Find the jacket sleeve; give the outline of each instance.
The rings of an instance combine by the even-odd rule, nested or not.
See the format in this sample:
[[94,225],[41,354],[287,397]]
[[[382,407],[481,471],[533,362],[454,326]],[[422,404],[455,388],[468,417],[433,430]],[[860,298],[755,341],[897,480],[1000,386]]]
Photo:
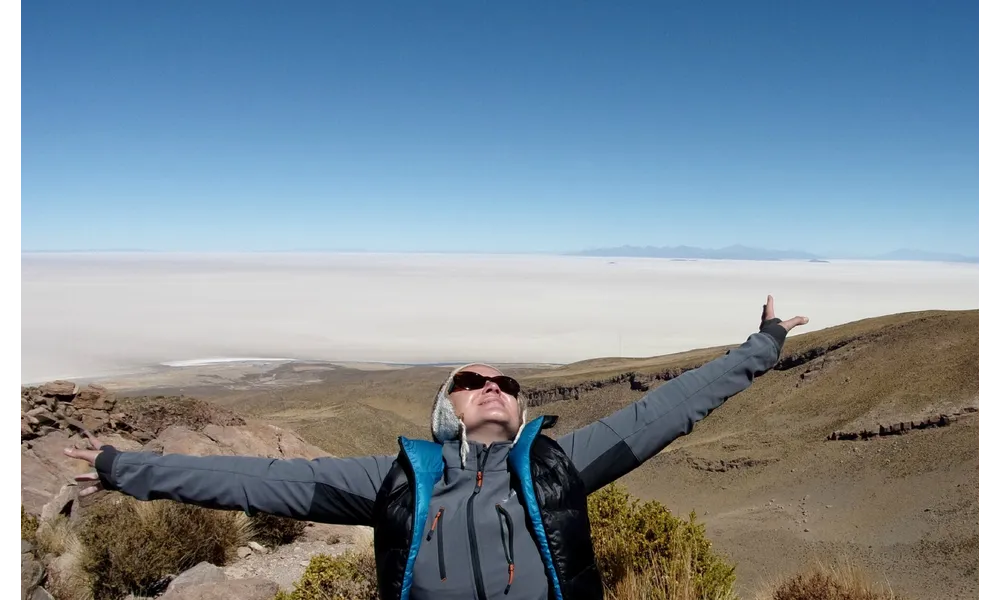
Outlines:
[[116,490],[141,500],[167,499],[212,508],[244,511],[251,515],[259,512],[309,521],[350,525],[371,525],[375,497],[395,457],[377,456],[351,458],[279,459],[233,456],[193,456],[177,454],[160,455],[146,452],[120,452],[110,446],[104,446],[95,463],[98,474],[105,489]]
[[745,343],[703,366],[686,372],[651,391],[640,400],[608,416],[558,439],[559,443],[581,474],[589,493],[595,491],[630,472],[655,455],[677,438],[690,432],[696,422],[704,418],[731,397],[749,387],[754,379],[776,365],[784,339],[784,330],[774,334],[772,327],[749,337]]

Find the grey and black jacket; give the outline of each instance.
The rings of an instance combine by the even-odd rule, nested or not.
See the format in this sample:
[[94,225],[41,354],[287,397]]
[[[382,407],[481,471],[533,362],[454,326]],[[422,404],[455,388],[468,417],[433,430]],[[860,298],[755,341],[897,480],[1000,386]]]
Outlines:
[[754,378],[775,367],[786,335],[775,319],[762,324],[761,330],[723,356],[664,383],[638,401],[602,419],[553,440],[540,433],[552,420],[542,416],[525,426],[517,442],[495,443],[487,447],[472,440],[464,466],[459,458],[459,441],[437,442],[401,438],[398,455],[284,460],[254,457],[162,455],[146,452],[120,452],[106,445],[95,463],[104,487],[144,500],[167,499],[208,507],[266,513],[316,522],[373,526],[382,600],[526,600],[600,598],[603,593],[593,560],[586,510],[586,496],[637,468],[733,396],[750,386]]

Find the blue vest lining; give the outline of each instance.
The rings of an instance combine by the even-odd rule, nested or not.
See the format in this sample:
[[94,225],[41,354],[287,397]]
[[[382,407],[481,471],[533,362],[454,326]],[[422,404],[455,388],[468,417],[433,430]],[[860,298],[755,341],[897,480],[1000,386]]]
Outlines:
[[522,485],[521,493],[525,501],[525,506],[533,525],[539,544],[542,558],[550,575],[550,582],[554,589],[556,600],[562,600],[561,588],[551,553],[547,536],[541,518],[540,510],[534,488],[530,465],[530,450],[534,440],[542,428],[544,417],[538,417],[526,425],[518,441],[511,450],[509,460]]
[[429,507],[434,485],[442,476],[444,467],[440,444],[424,440],[412,440],[400,437],[400,446],[406,454],[414,472],[415,497],[412,530],[412,539],[403,578],[400,600],[408,600],[412,585],[413,569],[422,537],[422,533]]
[[[412,584],[414,567],[428,513],[434,486],[443,474],[444,467],[441,446],[435,442],[423,440],[412,440],[401,436],[399,445],[407,455],[415,476],[415,495],[411,546],[404,573],[400,600],[408,600]],[[537,538],[540,542],[540,552],[554,588],[556,600],[563,600],[561,589],[541,517],[530,468],[530,450],[534,440],[542,428],[544,417],[538,417],[527,424],[517,442],[511,449],[508,461],[522,484],[521,493]]]

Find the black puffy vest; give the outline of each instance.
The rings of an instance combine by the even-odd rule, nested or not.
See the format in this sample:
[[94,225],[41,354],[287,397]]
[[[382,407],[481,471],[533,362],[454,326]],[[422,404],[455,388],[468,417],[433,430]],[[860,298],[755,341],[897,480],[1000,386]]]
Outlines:
[[[554,425],[555,417],[539,417],[527,425],[510,453],[508,460],[512,481],[519,491],[518,496],[532,522],[528,528],[539,549],[549,575],[549,599],[554,600],[603,600],[603,586],[592,546],[585,485],[570,459],[555,441],[538,433],[542,428]],[[400,438],[400,453],[377,494],[374,509],[374,545],[381,600],[408,600],[413,568],[420,535],[414,541],[413,522],[424,524],[433,487],[443,473],[441,447],[433,442]],[[530,479],[533,485],[528,490],[525,479]]]

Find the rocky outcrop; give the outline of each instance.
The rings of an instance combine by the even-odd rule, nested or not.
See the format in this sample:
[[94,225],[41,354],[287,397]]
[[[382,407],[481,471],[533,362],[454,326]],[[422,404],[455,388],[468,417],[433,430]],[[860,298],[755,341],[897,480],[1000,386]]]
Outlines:
[[857,431],[835,431],[828,436],[826,440],[833,441],[844,440],[848,441],[867,440],[878,437],[901,435],[917,430],[945,427],[953,424],[959,419],[977,413],[979,408],[973,407],[966,407],[960,411],[947,414],[940,414],[929,418],[899,422],[887,425],[880,424],[870,429],[864,429]]
[[82,390],[70,382],[57,381],[37,387],[23,387],[21,393],[21,442],[42,436],[55,431],[82,431],[86,429],[95,430],[110,424],[123,415],[113,414],[115,398],[100,386],[88,386]]
[[791,369],[811,362],[845,346],[861,339],[860,337],[853,337],[838,341],[830,345],[814,347],[798,352],[790,353],[785,355],[780,358],[774,370],[778,371]]
[[57,381],[37,387],[21,387],[21,439],[23,443],[56,431],[103,433],[116,432],[141,443],[149,441],[171,426],[182,426],[193,431],[200,431],[210,425],[223,426],[240,426],[246,423],[242,417],[197,399],[181,396],[130,397],[121,400],[101,386],[91,385],[81,388],[69,382]]
[[691,456],[687,456],[687,465],[697,470],[712,472],[722,473],[734,470],[746,469],[761,466],[766,466],[778,461],[774,458],[760,458],[742,457],[730,459],[712,459],[698,458]]
[[[197,399],[182,397],[117,397],[100,386],[79,387],[68,382],[54,382],[40,386],[22,388],[22,428],[21,471],[22,505],[27,513],[41,516],[41,523],[57,522],[71,528],[78,515],[104,494],[79,499],[74,476],[90,470],[87,464],[64,455],[67,447],[87,447],[86,432],[121,450],[202,455],[233,455],[309,459],[330,455],[293,433],[266,423],[251,421]],[[309,559],[318,554],[338,554],[351,546],[359,535],[354,527],[309,524],[295,544],[270,548],[251,540],[237,562],[224,567],[203,563],[177,576],[168,576],[156,590],[163,590],[162,600],[272,600],[280,586],[288,590],[304,571]],[[79,571],[72,553],[39,555],[31,542],[22,542],[22,600],[51,598],[44,584],[58,593],[74,587],[72,575]]]
[[[700,367],[701,363],[687,367],[666,369],[653,373],[642,373],[630,371],[599,379],[591,380],[572,385],[554,385],[525,388],[522,394],[527,400],[528,406],[535,407],[562,400],[579,400],[583,394],[604,388],[621,385],[628,385],[631,391],[646,392],[656,385],[676,378],[688,371]],[[775,371],[795,367],[825,355],[829,351],[840,347],[849,342],[826,348],[815,349],[785,359],[776,366]]]
[[[525,388],[522,394],[527,400],[528,406],[535,407],[562,400],[579,400],[583,394],[604,388],[621,385],[628,385],[630,390],[645,392],[660,383],[672,380],[690,370],[697,368],[702,364],[694,364],[689,366],[671,368],[652,373],[641,373],[633,371],[625,371],[619,374],[570,385],[551,384]],[[814,347],[782,356],[774,368],[775,371],[792,369],[817,360],[854,342],[863,340],[861,336],[841,340],[827,345]],[[814,374],[808,368],[801,378],[807,379]],[[820,370],[821,366],[812,371]]]
[[65,456],[64,449],[68,447],[87,447],[84,432],[91,432],[102,442],[122,450],[207,455],[243,455],[276,458],[313,458],[329,455],[293,433],[265,423],[247,421],[239,416],[197,399],[185,397],[165,397],[117,398],[102,387],[92,385],[81,388],[69,382],[52,382],[39,387],[22,387],[21,489],[23,506],[30,514],[70,514],[75,507],[76,487],[72,478],[88,470],[86,464]]
[[21,600],[28,600],[34,597],[45,577],[45,570],[40,560],[35,556],[33,544],[22,540],[21,565]]
[[605,378],[587,381],[578,384],[566,386],[561,385],[543,386],[525,389],[523,395],[527,400],[528,406],[535,407],[562,400],[579,400],[580,396],[588,392],[618,385],[628,385],[631,390],[644,392],[649,390],[654,384],[671,380],[696,367],[667,369],[661,372],[649,374],[639,373],[630,371]]

